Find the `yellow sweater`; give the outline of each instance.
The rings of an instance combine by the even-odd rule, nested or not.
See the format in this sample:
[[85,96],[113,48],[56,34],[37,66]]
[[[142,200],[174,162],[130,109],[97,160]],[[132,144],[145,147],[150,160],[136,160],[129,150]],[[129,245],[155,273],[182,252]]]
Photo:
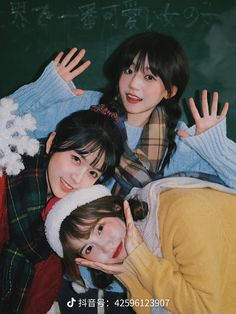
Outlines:
[[[204,189],[173,189],[162,193],[160,197],[159,218],[159,227],[163,258],[155,257],[144,243],[137,247],[124,262],[128,272],[116,276],[128,289],[130,298],[136,300],[136,305],[142,305],[133,309],[139,314],[150,313],[150,306],[144,307],[145,299],[159,299],[171,313],[196,314],[236,314],[236,196],[206,188]],[[146,301],[146,306],[152,303]]]

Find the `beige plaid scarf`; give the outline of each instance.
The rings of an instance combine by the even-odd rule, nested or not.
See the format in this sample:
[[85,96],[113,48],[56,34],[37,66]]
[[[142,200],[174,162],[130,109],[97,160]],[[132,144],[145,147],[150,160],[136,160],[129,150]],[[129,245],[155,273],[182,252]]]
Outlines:
[[117,182],[113,188],[112,192],[115,194],[126,194],[134,187],[142,187],[152,181],[161,177],[158,171],[166,151],[168,142],[167,140],[166,123],[164,108],[158,107],[151,115],[149,121],[145,126],[143,130],[139,144],[133,153],[127,144],[127,138],[125,145],[125,152],[121,158],[120,165],[116,169],[115,174],[115,178]]

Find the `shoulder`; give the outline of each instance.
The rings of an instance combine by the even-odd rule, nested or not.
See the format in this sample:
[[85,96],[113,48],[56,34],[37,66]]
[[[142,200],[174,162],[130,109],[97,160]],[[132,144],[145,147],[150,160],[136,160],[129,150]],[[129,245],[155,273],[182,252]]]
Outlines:
[[182,225],[186,223],[187,224],[196,225],[208,222],[212,224],[213,221],[219,221],[220,207],[216,208],[216,199],[220,200],[225,193],[206,188],[196,189],[186,189],[182,188],[180,189],[172,189],[162,193],[160,197],[160,206],[159,213],[160,217],[166,221],[171,221]]

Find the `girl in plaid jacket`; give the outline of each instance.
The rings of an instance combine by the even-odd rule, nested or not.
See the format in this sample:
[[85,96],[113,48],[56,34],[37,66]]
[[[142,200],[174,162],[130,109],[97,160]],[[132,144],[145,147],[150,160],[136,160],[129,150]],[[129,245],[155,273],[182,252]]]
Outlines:
[[17,176],[2,175],[0,185],[1,200],[0,215],[1,230],[0,235],[0,312],[5,314],[28,313],[46,313],[50,308],[57,294],[62,278],[62,271],[60,259],[52,253],[45,237],[42,212],[48,200],[53,196],[61,198],[68,194],[69,192],[91,186],[97,182],[101,176],[105,180],[113,174],[114,169],[119,163],[120,157],[123,152],[123,142],[119,129],[111,118],[89,110],[83,110],[72,114],[61,121],[47,139],[40,140],[39,151],[35,156],[22,156],[24,168]]

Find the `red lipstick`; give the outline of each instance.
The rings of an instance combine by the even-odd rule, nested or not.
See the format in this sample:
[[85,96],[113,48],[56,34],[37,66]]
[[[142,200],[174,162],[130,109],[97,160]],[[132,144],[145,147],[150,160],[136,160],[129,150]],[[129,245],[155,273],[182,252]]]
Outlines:
[[113,258],[114,258],[118,257],[121,251],[123,246],[122,242],[120,242],[120,243],[117,247],[112,257]]
[[136,104],[140,102],[141,100],[142,102],[142,99],[135,96],[132,97],[131,94],[126,94],[126,100],[130,103],[132,104]]

